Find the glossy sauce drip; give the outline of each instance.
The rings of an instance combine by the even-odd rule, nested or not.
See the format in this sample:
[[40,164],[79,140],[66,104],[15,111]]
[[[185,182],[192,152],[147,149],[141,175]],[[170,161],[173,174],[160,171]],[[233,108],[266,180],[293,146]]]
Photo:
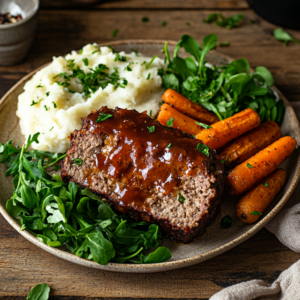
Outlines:
[[[94,134],[104,134],[107,136],[104,142],[105,146],[101,148],[101,152],[95,155],[95,168],[94,173],[98,170],[104,170],[113,179],[117,179],[117,188],[115,189],[113,197],[117,198],[120,205],[133,207],[140,210],[148,210],[144,203],[145,199],[153,195],[155,190],[164,194],[176,193],[183,174],[193,175],[195,167],[205,168],[208,158],[196,150],[199,141],[185,137],[181,132],[175,132],[162,127],[144,113],[139,113],[133,110],[116,109],[112,110],[104,107],[99,111],[91,113],[87,118],[86,123],[89,127],[88,130]],[[99,123],[96,122],[99,116],[99,112],[105,114],[110,114],[113,116]],[[154,132],[149,132],[149,128],[155,126]]]

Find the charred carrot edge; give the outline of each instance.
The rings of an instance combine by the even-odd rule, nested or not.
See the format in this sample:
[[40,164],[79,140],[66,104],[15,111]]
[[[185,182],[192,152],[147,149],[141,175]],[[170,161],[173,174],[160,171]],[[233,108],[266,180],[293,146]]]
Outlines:
[[213,149],[217,149],[223,146],[227,143],[236,138],[240,136],[246,132],[252,130],[260,124],[260,118],[256,112],[252,108],[248,108],[228,118],[211,125],[211,129],[204,130],[197,134],[196,138],[202,140],[203,143]]
[[277,123],[272,121],[268,121],[259,125],[258,127],[243,135],[234,141],[225,149],[219,154],[222,161],[227,162],[224,167],[230,169],[233,167],[241,163],[280,138],[282,137],[282,134],[280,128]]
[[268,207],[271,203],[275,197],[280,191],[284,185],[286,181],[287,175],[286,171],[282,169],[278,169],[268,176],[255,186],[241,198],[236,207],[236,212],[237,216],[242,222],[250,224],[256,222]]
[[213,113],[207,110],[200,105],[198,105],[179,93],[171,89],[167,89],[169,90],[166,90],[162,97],[162,100],[166,103],[171,104],[169,105],[173,106],[179,111],[187,115],[196,120],[204,123],[210,125],[219,121],[219,118]]
[[294,150],[296,146],[296,142],[294,138],[286,136],[280,139],[259,152],[255,155],[233,169],[226,178],[225,187],[228,193],[233,196],[239,195],[245,192],[254,186],[258,182],[262,179],[267,176],[275,170]]
[[187,133],[194,135],[195,135],[200,132],[203,128],[201,126],[197,125],[195,120],[181,113],[167,104],[163,104],[160,108],[160,110],[157,119],[160,123],[164,126],[175,128]]

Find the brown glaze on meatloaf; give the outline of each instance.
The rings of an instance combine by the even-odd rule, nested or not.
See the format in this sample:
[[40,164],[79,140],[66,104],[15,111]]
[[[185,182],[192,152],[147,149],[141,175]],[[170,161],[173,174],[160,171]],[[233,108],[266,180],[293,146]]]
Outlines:
[[[132,218],[158,224],[169,235],[180,241],[186,242],[192,239],[195,235],[203,233],[205,229],[212,220],[221,202],[221,196],[224,184],[224,169],[214,151],[209,150],[209,156],[197,151],[197,145],[202,142],[192,138],[179,131],[175,131],[164,127],[143,113],[139,113],[134,110],[118,109],[113,110],[103,107],[98,111],[94,111],[82,121],[82,129],[71,134],[71,147],[61,165],[62,177],[65,182],[72,181],[102,196],[117,210],[123,213],[128,213]],[[82,159],[82,165],[75,164],[73,159]],[[103,121],[98,117],[108,115],[112,115]]]

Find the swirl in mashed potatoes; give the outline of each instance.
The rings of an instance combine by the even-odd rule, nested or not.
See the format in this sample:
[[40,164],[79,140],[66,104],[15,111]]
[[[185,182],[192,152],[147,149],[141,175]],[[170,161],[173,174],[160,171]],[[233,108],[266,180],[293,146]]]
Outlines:
[[64,152],[69,148],[70,144],[68,137],[74,130],[81,128],[81,118],[85,117],[93,110],[105,106],[112,108],[118,107],[122,108],[135,109],[140,112],[146,111],[154,116],[158,111],[163,92],[161,76],[159,74],[166,66],[161,58],[150,58],[134,52],[127,54],[123,52],[116,53],[109,47],[103,47],[99,48],[95,45],[88,44],[78,53],[74,51],[65,57],[54,57],[50,64],[36,73],[24,86],[24,91],[19,97],[17,115],[20,119],[21,132],[26,137],[40,131],[39,144],[33,143],[35,149],[53,152]]

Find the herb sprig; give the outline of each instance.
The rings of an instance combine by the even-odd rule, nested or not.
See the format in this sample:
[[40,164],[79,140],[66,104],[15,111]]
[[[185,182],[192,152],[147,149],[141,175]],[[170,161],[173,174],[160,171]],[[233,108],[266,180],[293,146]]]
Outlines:
[[[169,249],[165,247],[158,247],[158,242],[162,237],[159,226],[145,222],[136,222],[123,215],[117,215],[107,203],[87,189],[82,189],[73,182],[66,184],[54,173],[51,177],[46,171],[47,167],[56,166],[66,155],[28,149],[33,142],[38,143],[39,132],[28,138],[26,145],[14,147],[11,140],[4,144],[0,144],[0,163],[7,163],[8,169],[5,176],[12,175],[14,187],[13,196],[6,202],[6,209],[12,217],[19,218],[23,230],[29,230],[40,241],[52,247],[58,247],[64,244],[73,253],[80,257],[88,259],[104,265],[111,261],[118,262],[147,263],[155,263],[164,261],[172,257]],[[144,250],[158,248],[149,255],[145,255]],[[47,286],[40,286],[30,293],[34,294],[38,289],[47,289]],[[77,164],[81,165],[81,159],[76,159]]]

